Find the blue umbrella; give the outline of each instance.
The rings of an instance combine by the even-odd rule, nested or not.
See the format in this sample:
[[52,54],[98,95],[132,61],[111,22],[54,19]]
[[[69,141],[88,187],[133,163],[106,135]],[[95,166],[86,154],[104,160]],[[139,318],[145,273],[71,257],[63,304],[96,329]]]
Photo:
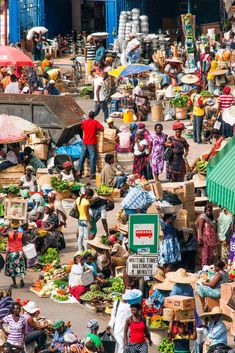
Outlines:
[[116,78],[120,78],[122,77],[129,76],[152,70],[152,69],[150,66],[142,64],[127,64],[129,65],[124,65],[117,68],[108,72],[108,74]]

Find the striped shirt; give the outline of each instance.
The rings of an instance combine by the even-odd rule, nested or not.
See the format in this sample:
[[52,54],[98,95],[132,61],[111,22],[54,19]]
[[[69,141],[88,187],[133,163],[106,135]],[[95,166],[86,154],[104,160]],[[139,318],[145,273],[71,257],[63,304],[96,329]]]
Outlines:
[[13,318],[12,314],[10,314],[3,318],[3,322],[7,324],[8,324],[9,327],[8,328],[9,334],[6,340],[12,344],[20,346],[23,344],[23,330],[26,326],[26,318],[22,315],[20,315],[19,320],[16,322]]
[[87,55],[87,60],[95,60],[96,54],[96,45],[91,45],[88,42],[88,45],[87,43],[85,47],[86,49],[87,53],[86,57]]
[[229,108],[235,103],[235,99],[234,96],[233,96],[229,94],[230,95],[223,95],[219,96],[218,101],[219,105],[220,103],[220,108],[221,112],[225,112],[223,111]]

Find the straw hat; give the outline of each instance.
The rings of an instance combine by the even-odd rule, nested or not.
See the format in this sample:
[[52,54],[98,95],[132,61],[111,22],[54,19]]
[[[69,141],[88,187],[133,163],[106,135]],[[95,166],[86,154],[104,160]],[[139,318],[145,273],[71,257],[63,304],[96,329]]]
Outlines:
[[221,318],[222,321],[226,321],[231,322],[233,321],[232,318],[227,315],[223,313],[222,309],[220,307],[216,306],[217,307],[212,307],[214,308],[210,311],[212,312],[204,313],[201,315],[199,316],[202,318],[210,317],[211,316],[219,315],[223,316]]
[[194,84],[198,82],[199,80],[199,79],[196,75],[188,74],[186,75],[185,75],[181,78],[181,82],[185,84]]
[[183,64],[182,60],[178,57],[171,57],[173,58],[168,59],[170,58],[166,59],[167,62],[171,62]]
[[157,290],[167,291],[171,291],[174,285],[175,284],[167,279],[165,279],[163,283],[158,283],[154,284],[153,289],[155,290],[159,289]]
[[185,269],[181,268],[174,272],[170,272],[166,274],[166,278],[172,282],[174,283],[189,284],[195,282],[196,282],[197,278],[196,275],[195,275],[191,273],[187,273]]
[[158,269],[156,273],[153,277],[154,278],[158,281],[160,282],[164,282],[165,280],[165,275],[163,269],[159,268]]
[[223,75],[227,73],[227,69],[221,69],[217,68],[216,70],[211,73],[211,75],[216,76],[218,76]]
[[100,236],[94,236],[96,237],[92,240],[88,240],[87,243],[88,244],[94,247],[106,250],[111,250],[111,246],[106,245],[102,243],[102,237]]

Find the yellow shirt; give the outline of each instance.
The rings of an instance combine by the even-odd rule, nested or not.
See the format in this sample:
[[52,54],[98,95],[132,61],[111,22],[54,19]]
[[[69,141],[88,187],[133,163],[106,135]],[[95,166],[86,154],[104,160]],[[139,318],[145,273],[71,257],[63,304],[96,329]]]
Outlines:
[[209,80],[213,80],[215,76],[213,74],[212,76],[212,71],[213,73],[216,69],[218,65],[217,61],[215,60],[214,59],[211,63],[211,66],[209,72],[208,70],[207,79]]
[[84,198],[83,198],[81,202],[80,201],[80,196],[76,201],[80,216],[79,215],[79,220],[87,220],[86,211],[87,206],[89,206],[90,205],[88,200]]
[[199,98],[201,98],[201,95],[199,94],[193,94],[191,97],[191,99],[193,103],[193,115],[198,116],[204,116],[205,114],[205,109],[200,107],[198,103],[197,103]]

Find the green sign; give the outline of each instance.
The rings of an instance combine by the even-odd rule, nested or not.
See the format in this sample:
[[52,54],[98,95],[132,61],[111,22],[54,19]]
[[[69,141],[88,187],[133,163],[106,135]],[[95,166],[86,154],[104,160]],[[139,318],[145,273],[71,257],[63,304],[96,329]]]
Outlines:
[[160,218],[158,214],[138,214],[134,215],[129,215],[129,248],[132,252],[136,253],[153,254],[157,254],[158,250],[159,240],[159,236]]

